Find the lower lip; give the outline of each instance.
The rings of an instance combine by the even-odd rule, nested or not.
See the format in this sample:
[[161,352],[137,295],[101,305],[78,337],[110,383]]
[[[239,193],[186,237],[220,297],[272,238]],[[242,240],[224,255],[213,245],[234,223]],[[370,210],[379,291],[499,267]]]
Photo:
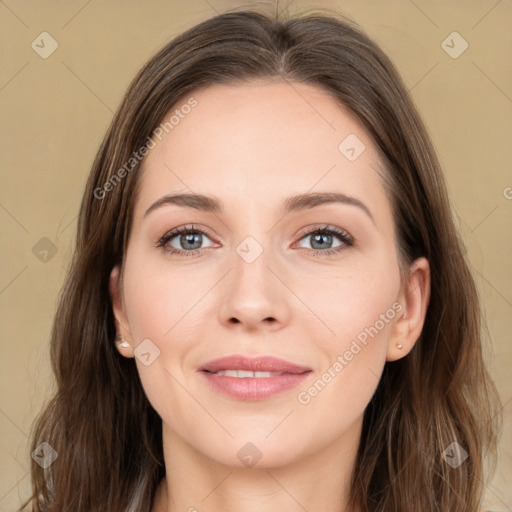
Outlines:
[[293,388],[300,384],[310,373],[309,371],[301,374],[285,374],[273,377],[251,378],[240,378],[214,374],[209,372],[203,371],[211,386],[217,391],[240,400],[253,401],[262,400],[270,397],[282,392]]

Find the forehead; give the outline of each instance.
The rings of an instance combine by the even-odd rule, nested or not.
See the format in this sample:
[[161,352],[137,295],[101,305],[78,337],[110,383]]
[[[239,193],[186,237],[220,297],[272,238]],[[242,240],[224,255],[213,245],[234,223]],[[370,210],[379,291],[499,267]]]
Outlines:
[[[378,203],[384,200],[379,174],[382,170],[377,151],[369,135],[351,113],[326,91],[313,85],[290,82],[265,82],[261,82],[210,86],[192,93],[176,104],[164,118],[163,123],[172,120],[145,159],[141,179],[139,199],[136,209],[147,207],[150,202],[167,193],[183,191],[214,195],[241,202],[250,198],[261,206],[282,200],[283,196],[315,191],[337,191],[365,197],[369,203]],[[193,108],[183,108],[192,98],[196,103]]]

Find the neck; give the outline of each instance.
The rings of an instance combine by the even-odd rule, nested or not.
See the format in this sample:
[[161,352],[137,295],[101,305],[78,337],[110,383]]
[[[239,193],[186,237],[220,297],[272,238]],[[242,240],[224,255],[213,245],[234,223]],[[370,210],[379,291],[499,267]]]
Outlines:
[[247,512],[261,512],[263,503],[267,512],[321,510],[325,512],[359,512],[347,506],[348,493],[353,467],[355,463],[362,421],[358,421],[344,436],[320,451],[285,466],[243,468],[224,465],[200,453],[163,425],[163,436],[166,476],[158,488],[154,503],[153,512],[199,512],[204,509],[213,512],[240,510]]

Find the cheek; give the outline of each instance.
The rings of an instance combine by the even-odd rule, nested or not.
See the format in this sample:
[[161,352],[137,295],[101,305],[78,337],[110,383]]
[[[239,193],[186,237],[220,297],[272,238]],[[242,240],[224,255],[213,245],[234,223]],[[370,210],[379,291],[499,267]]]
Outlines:
[[[176,397],[180,396],[179,382],[183,382],[184,374],[183,361],[195,339],[192,318],[196,318],[200,309],[198,298],[204,293],[201,288],[201,283],[192,284],[186,273],[145,263],[145,259],[133,254],[126,260],[123,286],[125,305],[131,335],[135,348],[136,362],[143,387],[150,402],[159,413],[176,408]],[[148,347],[143,350],[150,353],[150,364],[146,365],[142,357],[137,356],[141,354],[143,345]]]
[[136,343],[145,338],[150,338],[157,344],[161,344],[165,340],[171,338],[177,330],[182,329],[187,325],[188,315],[193,313],[198,301],[205,292],[205,281],[201,276],[197,276],[193,271],[189,272],[172,268],[169,264],[156,266],[147,263],[144,258],[135,257],[127,261],[125,269],[124,290],[125,304],[131,332]]
[[371,283],[352,287],[348,286],[339,292],[339,300],[338,307],[331,310],[331,316],[336,336],[333,340],[339,349],[343,349],[347,343],[356,340],[366,347],[370,347],[370,341],[374,340],[378,343],[383,342],[388,339],[393,324],[397,315],[397,309],[401,309],[402,305],[398,305],[396,301],[397,293],[394,287],[386,286],[386,283],[376,280]]
[[399,269],[396,263],[384,261],[358,261],[339,269],[330,266],[327,274],[319,275],[303,272],[301,278],[295,280],[293,287],[298,296],[305,298],[304,303],[311,314],[307,316],[307,324],[310,329],[316,329],[307,332],[316,339],[316,343],[332,356],[348,349],[352,340],[357,339],[362,343],[376,339],[375,345],[388,338],[394,320],[397,314],[396,300],[400,289]]
[[309,332],[315,341],[316,348],[324,354],[323,365],[313,385],[302,389],[297,398],[301,405],[310,407],[332,428],[354,419],[361,414],[375,391],[385,364],[390,335],[397,317],[404,307],[396,301],[400,286],[398,267],[388,266],[389,271],[384,271],[377,263],[329,281],[322,281],[322,287],[313,287],[310,283],[306,285],[310,302],[316,306],[321,322],[329,329],[322,327],[316,319],[317,336]]
[[[198,314],[200,307],[194,307],[202,293],[201,283],[187,279],[186,273],[145,263],[144,259],[132,255],[131,259],[127,259],[125,266],[125,276],[123,285],[125,304],[131,335],[134,342],[137,368],[144,391],[150,403],[165,423],[178,430],[188,423],[184,419],[188,415],[200,424],[202,418],[200,410],[192,411],[194,402],[186,391],[189,387],[187,381],[188,373],[183,363],[195,339],[191,319]],[[147,338],[152,342],[148,352],[158,354],[149,365],[144,364],[143,359],[137,356],[139,344],[146,343]]]
[[337,306],[330,309],[330,317],[324,319],[335,332],[335,336],[324,338],[317,337],[316,349],[321,349],[324,355],[322,366],[313,380],[299,390],[296,397],[300,414],[304,419],[304,425],[313,417],[316,425],[322,425],[321,429],[315,429],[316,440],[314,445],[319,447],[329,443],[331,439],[340,436],[360,419],[377,388],[385,364],[389,339],[397,314],[401,307],[394,299],[392,288],[384,288],[377,286],[350,286],[345,289],[338,289],[338,297],[341,301]]

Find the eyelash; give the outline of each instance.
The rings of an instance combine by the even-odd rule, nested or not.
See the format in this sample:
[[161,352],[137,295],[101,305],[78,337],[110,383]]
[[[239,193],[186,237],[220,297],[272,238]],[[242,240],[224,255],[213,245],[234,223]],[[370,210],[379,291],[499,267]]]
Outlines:
[[[333,235],[339,238],[344,243],[336,248],[326,250],[310,249],[314,256],[329,257],[337,254],[345,249],[354,245],[355,240],[350,234],[343,230],[329,225],[319,225],[301,235],[300,240],[311,235],[322,234]],[[187,233],[194,233],[203,235],[211,238],[206,232],[201,229],[192,227],[185,226],[173,229],[162,236],[156,244],[156,248],[160,248],[166,253],[181,257],[194,256],[204,252],[205,249],[196,249],[188,251],[183,251],[168,247],[167,243],[174,238],[179,235]]]

